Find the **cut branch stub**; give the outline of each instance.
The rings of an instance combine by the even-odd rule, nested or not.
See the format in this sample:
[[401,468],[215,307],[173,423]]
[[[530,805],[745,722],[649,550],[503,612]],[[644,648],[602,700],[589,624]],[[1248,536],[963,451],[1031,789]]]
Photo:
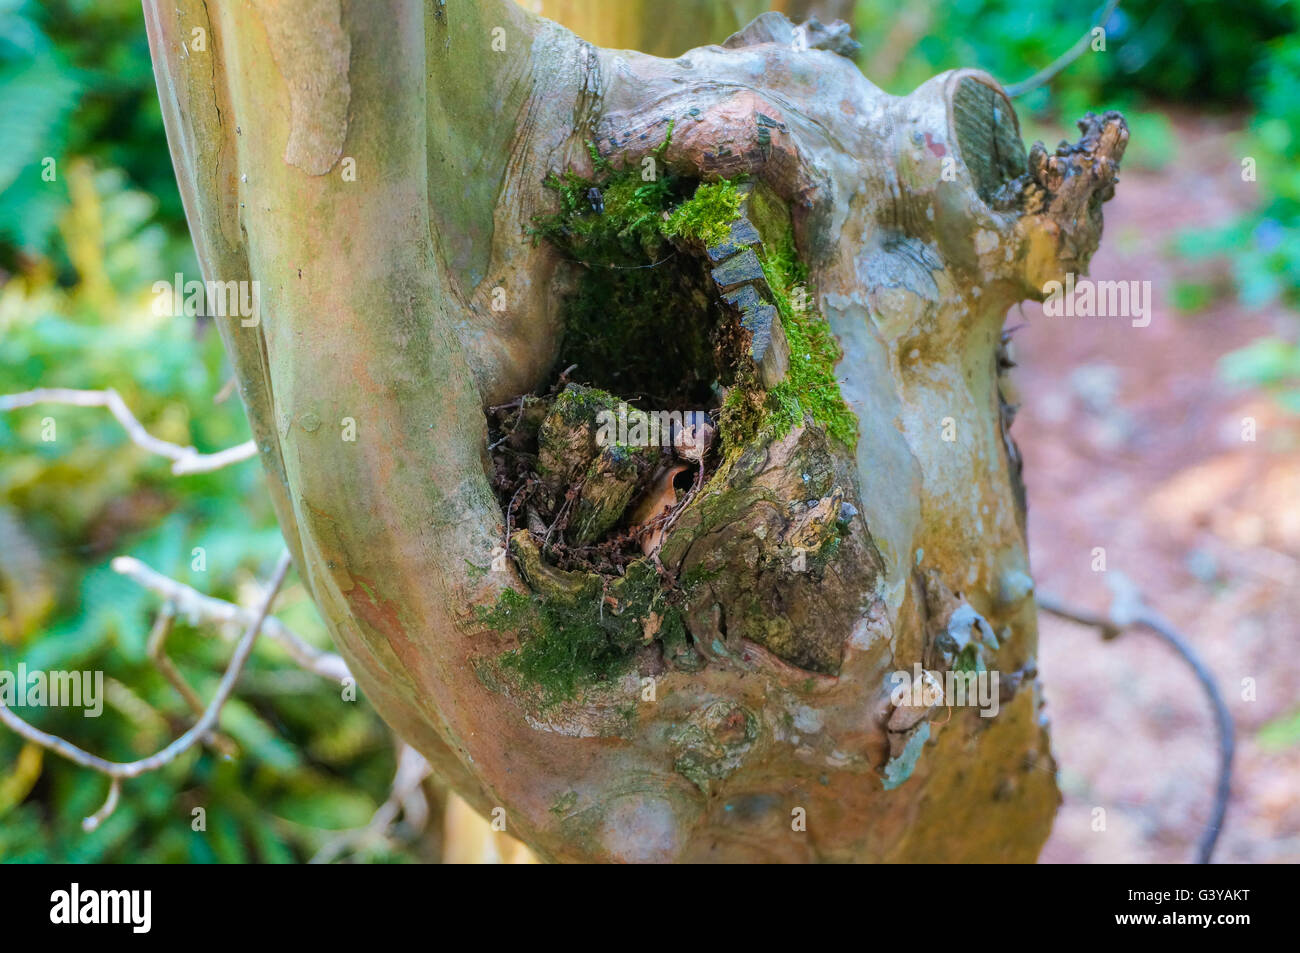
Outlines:
[[1026,171],[1026,157],[1016,117],[1004,96],[985,83],[966,77],[958,83],[952,98],[953,129],[961,157],[970,171],[976,191],[984,202],[991,203],[999,188]]
[[1052,155],[1039,142],[1030,150],[1027,172],[1004,188],[1005,204],[1017,205],[1024,213],[1018,224],[1028,248],[1026,274],[1031,294],[1041,301],[1047,282],[1061,279],[1066,272],[1086,273],[1087,265],[1099,245],[1102,231],[1102,203],[1113,197],[1121,160],[1129,139],[1128,127],[1120,114],[1111,110],[1100,117],[1090,113],[1076,123],[1083,135],[1077,143],[1062,142]]

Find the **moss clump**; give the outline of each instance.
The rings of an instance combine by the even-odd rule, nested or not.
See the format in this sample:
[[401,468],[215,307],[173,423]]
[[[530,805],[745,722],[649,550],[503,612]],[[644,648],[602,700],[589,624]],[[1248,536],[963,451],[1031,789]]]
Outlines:
[[495,605],[490,607],[482,606],[475,607],[475,613],[479,621],[492,631],[501,632],[513,632],[532,621],[532,601],[528,596],[513,589],[506,589],[501,592]]
[[601,412],[617,413],[618,399],[605,391],[571,383],[557,396],[538,427],[537,473],[552,492],[560,492],[565,485],[580,477],[599,451],[597,440]]
[[[480,622],[490,630],[517,634],[521,645],[500,658],[501,667],[518,675],[523,683],[540,689],[544,702],[550,704],[572,698],[583,688],[618,677],[632,666],[637,649],[657,642],[676,652],[688,638],[676,594],[661,587],[654,566],[644,559],[628,565],[625,575],[610,585],[603,585],[599,577],[591,576],[591,584],[577,594],[524,594],[511,589],[503,591],[495,605],[475,610]],[[652,613],[658,618],[658,628],[647,638],[647,625]]]
[[659,154],[659,175],[652,181],[644,181],[639,163],[619,170],[593,152],[596,176],[590,180],[572,171],[550,176],[545,184],[559,195],[560,210],[534,220],[533,236],[551,241],[568,258],[584,265],[574,292],[564,304],[564,334],[556,366],[578,365],[577,377],[616,392],[628,399],[647,399],[659,407],[703,408],[713,400],[712,383],[732,378],[721,330],[726,320],[703,257],[680,252],[675,244],[698,236],[724,234],[738,213],[740,197],[732,182],[703,185],[667,172]]
[[593,422],[601,411],[610,410],[617,411],[619,398],[612,394],[599,388],[576,385],[569,385],[555,397],[553,408],[565,423],[572,426]]
[[745,446],[758,435],[768,417],[767,397],[750,372],[741,376],[727,394],[719,411],[719,434],[724,453]]
[[734,182],[723,180],[718,182],[700,185],[692,197],[677,207],[663,223],[662,230],[665,236],[682,238],[702,245],[707,248],[720,244],[729,238],[731,225],[740,215],[742,197]]
[[540,218],[534,224],[534,235],[549,239],[581,261],[589,264],[620,265],[639,264],[644,259],[662,253],[666,245],[663,229],[663,213],[678,200],[680,182],[670,174],[646,183],[635,169],[613,171],[598,181],[587,179],[572,171],[550,175],[545,184],[559,195],[562,209],[556,214]]
[[807,269],[797,257],[792,232],[787,231],[776,245],[765,247],[760,259],[766,279],[773,293],[790,351],[789,368],[785,380],[768,393],[769,426],[775,436],[782,436],[809,415],[834,438],[850,448],[856,445],[858,421],[843,399],[834,369],[842,354],[830,330],[828,322],[808,304],[797,309],[792,298],[793,290],[807,282]]
[[521,643],[520,648],[505,654],[500,661],[505,669],[514,671],[526,682],[537,686],[549,702],[571,698],[580,687],[616,676],[627,664],[628,654],[612,642],[594,607],[588,613],[581,604],[569,605],[556,598],[547,599],[506,589],[493,607],[480,607],[476,610],[480,621],[491,630],[517,634]]
[[731,223],[740,215],[742,198],[735,181],[724,180],[703,184],[674,174],[665,168],[664,155],[671,140],[671,128],[668,139],[652,154],[661,173],[646,181],[639,164],[618,170],[589,143],[596,178],[588,179],[571,170],[549,175],[544,184],[559,195],[562,208],[555,214],[536,218],[532,231],[535,238],[547,238],[586,264],[635,265],[645,256],[653,260],[666,246],[665,239],[679,238],[712,246],[728,238]]

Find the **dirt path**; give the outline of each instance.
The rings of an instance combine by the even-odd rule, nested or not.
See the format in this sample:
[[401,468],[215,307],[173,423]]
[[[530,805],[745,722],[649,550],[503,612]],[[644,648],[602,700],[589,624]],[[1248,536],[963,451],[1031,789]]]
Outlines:
[[[1224,224],[1255,201],[1254,186],[1241,183],[1232,124],[1227,121],[1177,118],[1179,152],[1161,172],[1124,172],[1116,199],[1106,207],[1106,234],[1091,277],[1152,282],[1154,313],[1150,326],[1139,329],[1123,318],[1047,318],[1038,306],[1023,309],[1030,324],[1015,336],[1016,379],[1023,403],[1013,431],[1025,456],[1030,499],[1030,549],[1039,588],[1100,611],[1109,603],[1106,577],[1092,570],[1095,547],[1104,547],[1107,572],[1122,572],[1140,586],[1151,603],[1183,629],[1218,678],[1237,722],[1239,749],[1228,822],[1215,859],[1247,863],[1300,860],[1300,743],[1271,747],[1256,738],[1262,725],[1300,708],[1300,421],[1288,421],[1259,396],[1233,393],[1215,376],[1220,355],[1295,317],[1245,313],[1229,295],[1193,318],[1177,314],[1169,302],[1178,277],[1207,278],[1206,266],[1180,261],[1170,245],[1179,231]],[[1045,862],[1178,862],[1189,858],[1210,809],[1215,759],[1211,714],[1191,674],[1161,643],[1139,632],[1107,644],[1092,632],[1043,615],[1040,657],[1065,800],[1042,858]],[[1256,417],[1258,440],[1242,441],[1242,417]],[[1243,700],[1243,679],[1254,679],[1257,701]],[[1105,810],[1105,831],[1093,830],[1098,807]]]

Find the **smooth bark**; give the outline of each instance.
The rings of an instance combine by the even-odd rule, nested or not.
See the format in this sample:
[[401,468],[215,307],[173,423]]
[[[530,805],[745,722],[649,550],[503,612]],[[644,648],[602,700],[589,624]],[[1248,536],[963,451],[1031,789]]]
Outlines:
[[[595,48],[566,30],[501,0],[256,0],[240,4],[145,0],[147,24],[173,157],[205,277],[261,282],[261,324],[220,320],[287,541],[338,646],[376,709],[482,814],[504,807],[508,830],[550,860],[1032,860],[1046,835],[1058,800],[1035,666],[1036,634],[1019,477],[998,362],[1004,313],[1051,278],[1087,268],[1127,133],[1116,115],[1094,121],[1075,151],[1024,156],[1012,106],[987,74],[966,70],[939,75],[903,98],[882,94],[844,57],[791,43],[786,22],[768,19],[745,36],[671,60]],[[810,424],[771,448],[771,485],[790,496],[782,454],[812,440],[856,513],[847,542],[857,568],[832,581],[839,663],[833,675],[805,670],[733,631],[702,671],[669,670],[659,677],[654,703],[642,703],[635,677],[600,686],[557,710],[484,675],[518,637],[486,628],[475,610],[528,585],[517,570],[479,573],[505,535],[503,513],[489,486],[485,409],[552,381],[567,263],[527,229],[555,200],[540,184],[549,171],[591,168],[588,140],[618,164],[638,162],[666,141],[666,161],[677,172],[707,180],[748,174],[786,202],[822,308],[842,348],[840,389],[860,424],[855,449],[838,449]],[[936,644],[973,609],[996,636],[990,661],[1004,676],[1000,714],[937,713],[909,778],[898,785],[900,742],[917,738],[890,701],[890,673],[934,664]],[[728,525],[750,529],[769,496],[751,501]],[[706,559],[713,544],[696,533],[682,548]],[[191,50],[194,29],[206,31],[206,51]],[[688,767],[708,761],[707,784]]]

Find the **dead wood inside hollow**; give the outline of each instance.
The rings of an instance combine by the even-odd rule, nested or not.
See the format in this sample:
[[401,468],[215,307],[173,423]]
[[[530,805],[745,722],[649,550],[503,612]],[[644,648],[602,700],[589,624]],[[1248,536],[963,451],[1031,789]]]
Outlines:
[[[703,184],[668,174],[663,181],[598,163],[606,178],[597,184],[573,174],[549,180],[562,201],[561,213],[538,221],[537,234],[557,245],[579,272],[568,299],[560,375],[545,394],[525,395],[491,410],[494,488],[504,511],[508,546],[528,584],[559,621],[558,601],[583,614],[582,599],[599,603],[596,622],[606,639],[559,624],[539,638],[580,642],[594,670],[563,681],[566,690],[603,674],[612,647],[647,670],[669,664],[694,671],[722,652],[758,645],[789,663],[826,674],[837,670],[853,599],[836,595],[839,577],[826,578],[858,511],[846,490],[850,451],[812,411],[820,405],[843,406],[837,392],[803,368],[791,375],[790,337],[806,345],[798,355],[806,363],[839,359],[807,287],[791,283],[802,276],[785,205],[763,185],[748,181]],[[851,579],[870,571],[870,544],[861,528],[842,567]],[[552,649],[524,643],[515,660]],[[808,344],[808,327],[820,328],[823,337]],[[629,639],[623,613],[636,621]]]

